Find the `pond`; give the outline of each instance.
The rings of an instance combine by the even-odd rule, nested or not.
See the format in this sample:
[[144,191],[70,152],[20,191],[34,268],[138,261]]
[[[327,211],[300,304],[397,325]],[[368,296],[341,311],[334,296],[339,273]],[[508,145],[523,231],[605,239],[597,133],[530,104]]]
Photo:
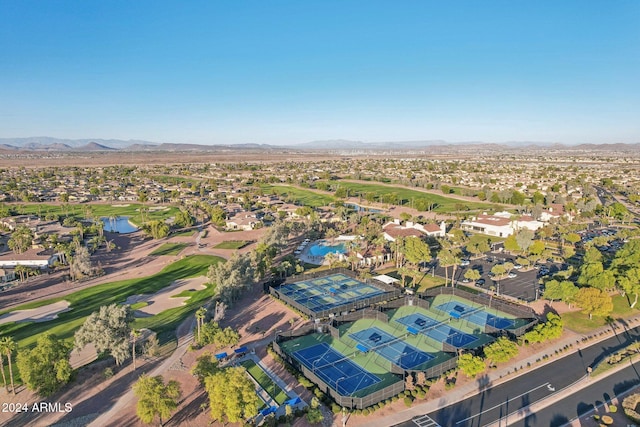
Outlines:
[[103,230],[109,232],[113,232],[123,234],[135,232],[139,229],[129,221],[129,217],[102,217],[101,219],[104,224]]

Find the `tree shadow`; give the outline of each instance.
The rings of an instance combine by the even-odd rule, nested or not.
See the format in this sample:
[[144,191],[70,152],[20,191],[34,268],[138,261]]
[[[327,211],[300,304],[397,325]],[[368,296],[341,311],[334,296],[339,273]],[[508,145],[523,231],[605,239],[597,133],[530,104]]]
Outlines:
[[569,423],[570,420],[565,416],[561,414],[554,414],[550,422],[550,427],[560,427],[565,425]]
[[[464,427],[473,425],[473,420],[469,420],[468,422],[461,422],[461,420],[467,420],[471,415],[471,402],[464,404],[460,403],[442,408],[439,410],[428,415],[442,427]],[[444,406],[450,403],[445,398],[441,398],[438,406]]]

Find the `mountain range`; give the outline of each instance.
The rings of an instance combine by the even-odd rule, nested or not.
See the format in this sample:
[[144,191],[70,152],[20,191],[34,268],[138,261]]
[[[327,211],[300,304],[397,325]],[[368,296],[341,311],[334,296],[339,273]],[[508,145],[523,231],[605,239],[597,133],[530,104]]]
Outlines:
[[569,145],[557,143],[525,141],[510,141],[502,143],[487,143],[479,141],[451,142],[439,140],[367,142],[340,139],[332,140],[320,140],[297,144],[272,145],[268,144],[219,144],[213,145],[193,144],[161,143],[139,140],[95,139],[63,139],[48,137],[30,137],[28,138],[0,138],[0,151],[90,152],[123,151],[262,151],[349,151],[412,150],[429,149],[444,150],[469,149],[521,150],[525,149],[532,150],[540,149],[553,150],[612,151],[635,152],[640,151],[640,143],[585,144]]

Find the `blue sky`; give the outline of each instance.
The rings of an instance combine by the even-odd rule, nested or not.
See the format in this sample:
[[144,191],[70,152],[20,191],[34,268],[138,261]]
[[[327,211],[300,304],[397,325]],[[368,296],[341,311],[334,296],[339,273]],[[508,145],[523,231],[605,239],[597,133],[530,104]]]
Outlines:
[[191,143],[255,143],[288,144],[339,138],[366,141],[446,140],[451,141],[539,141],[573,143],[640,142],[640,1],[373,1],[275,1],[126,1],[0,0],[0,137],[52,136],[62,138],[112,138]]

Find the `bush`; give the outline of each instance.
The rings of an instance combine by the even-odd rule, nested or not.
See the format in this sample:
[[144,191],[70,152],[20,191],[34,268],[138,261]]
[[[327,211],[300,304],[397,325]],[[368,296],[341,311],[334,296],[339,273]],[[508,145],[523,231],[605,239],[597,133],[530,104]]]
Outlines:
[[423,399],[426,397],[426,393],[422,390],[420,390],[419,392],[418,390],[417,396],[418,398]]
[[411,407],[413,402],[413,398],[409,396],[405,396],[404,401],[404,402],[407,407]]
[[368,416],[370,412],[369,408],[366,408],[362,410],[362,415],[364,416]]
[[338,414],[340,413],[342,409],[341,406],[336,403],[332,403],[331,405],[331,409],[334,414]]
[[614,413],[616,413],[618,408],[616,407],[618,406],[613,405],[609,405],[609,412]]
[[103,376],[107,379],[109,379],[113,377],[114,375],[113,369],[109,367],[107,367],[103,372]]

